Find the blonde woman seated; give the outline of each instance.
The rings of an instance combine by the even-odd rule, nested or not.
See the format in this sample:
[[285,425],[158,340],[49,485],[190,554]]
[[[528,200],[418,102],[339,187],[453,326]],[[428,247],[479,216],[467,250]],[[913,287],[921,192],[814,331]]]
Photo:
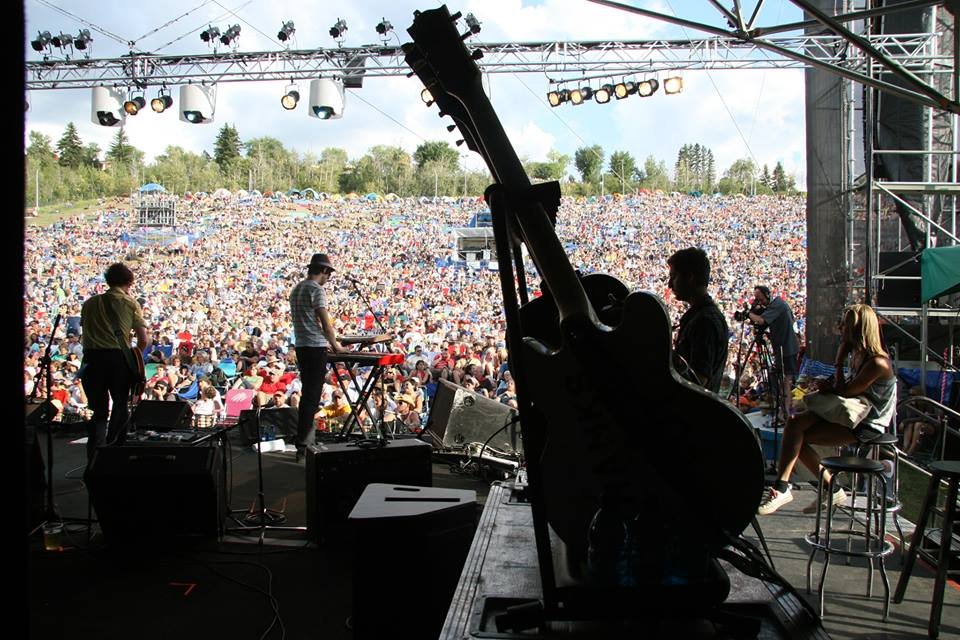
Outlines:
[[[766,491],[757,513],[763,515],[772,513],[793,500],[789,480],[798,459],[815,475],[819,475],[820,457],[811,445],[840,446],[868,440],[884,432],[892,419],[896,404],[896,377],[888,354],[882,346],[877,315],[869,305],[855,304],[846,308],[839,326],[841,342],[835,363],[837,371],[833,380],[818,382],[818,388],[821,393],[833,393],[846,398],[861,397],[873,405],[866,417],[852,430],[842,425],[831,423],[811,412],[801,413],[790,419],[784,428],[778,470],[778,477],[773,486]],[[827,508],[846,499],[846,494],[840,489],[824,501]],[[850,355],[852,378],[848,381],[843,380],[843,363]],[[817,505],[816,498],[812,504],[803,509],[804,513],[816,513]],[[830,473],[823,475],[823,482],[830,482]]]

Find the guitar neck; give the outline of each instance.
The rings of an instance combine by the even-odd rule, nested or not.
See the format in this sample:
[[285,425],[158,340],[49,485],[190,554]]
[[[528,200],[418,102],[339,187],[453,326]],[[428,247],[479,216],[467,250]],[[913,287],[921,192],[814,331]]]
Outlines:
[[[516,218],[524,240],[537,268],[556,304],[561,321],[576,316],[584,316],[596,322],[595,313],[543,206],[536,201],[528,201],[520,205],[523,211],[518,211]],[[465,96],[453,96],[459,101],[470,118],[475,139],[482,149],[481,153],[494,179],[511,193],[525,193],[531,186],[529,178],[506,133],[498,116],[481,86],[474,86]]]

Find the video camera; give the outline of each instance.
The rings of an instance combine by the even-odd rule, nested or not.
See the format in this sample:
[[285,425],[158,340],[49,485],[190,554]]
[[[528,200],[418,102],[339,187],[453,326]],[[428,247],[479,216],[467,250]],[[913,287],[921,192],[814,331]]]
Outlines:
[[744,303],[743,310],[735,311],[733,315],[736,322],[741,322],[749,320],[749,314],[754,314],[758,315],[762,314],[766,307],[762,304],[754,300],[751,307],[745,304]]

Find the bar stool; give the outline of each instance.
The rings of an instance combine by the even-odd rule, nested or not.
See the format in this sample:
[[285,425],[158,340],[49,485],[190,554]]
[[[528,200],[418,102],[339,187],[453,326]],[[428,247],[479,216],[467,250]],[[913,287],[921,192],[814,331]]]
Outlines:
[[[898,604],[902,601],[917,555],[936,567],[936,574],[932,604],[928,627],[928,635],[932,638],[938,638],[946,579],[949,574],[960,574],[960,570],[950,570],[949,563],[960,555],[960,549],[952,550],[953,529],[957,516],[958,481],[960,483],[960,461],[935,461],[928,465],[931,476],[920,516],[912,538],[905,565],[898,581],[893,601]],[[935,536],[936,530],[926,532],[928,521],[933,512],[943,516],[942,526],[939,530],[939,540]],[[937,508],[937,493],[941,481],[946,481],[948,485],[944,511]],[[926,541],[940,546],[938,550],[923,546]]]
[[[902,504],[899,498],[899,451],[896,447],[897,438],[893,433],[886,432],[869,440],[859,442],[855,447],[858,456],[869,459],[879,461],[883,464],[883,455],[892,451],[892,483],[887,485],[885,496],[887,513],[891,518],[898,533],[900,542],[899,551],[901,566],[903,565],[906,553],[905,548],[905,537],[899,519],[899,514],[902,510]],[[849,506],[842,505],[837,509],[849,510],[852,528],[855,515],[858,511],[866,511],[863,507],[855,507],[857,490],[859,486],[855,475],[852,479],[853,496]]]
[[[845,557],[867,557],[869,564],[867,596],[872,598],[874,562],[878,561],[885,592],[884,600],[883,621],[887,621],[890,599],[890,586],[883,559],[893,551],[893,545],[886,540],[886,500],[876,500],[875,481],[879,481],[884,497],[886,493],[886,479],[884,475],[884,466],[879,462],[855,456],[836,456],[822,459],[820,479],[818,491],[815,530],[806,536],[806,541],[812,546],[807,565],[807,592],[811,594],[812,566],[817,551],[824,552],[824,561],[818,586],[820,616],[824,615],[824,584],[831,557],[835,554]],[[839,475],[844,472],[865,477],[868,482],[866,506],[866,518],[863,530],[858,530],[851,526],[846,529],[832,530],[833,508],[827,508],[825,525],[821,533],[821,522],[824,500],[833,495]],[[853,550],[848,543],[851,536],[862,537],[864,550]],[[848,540],[846,548],[839,547],[832,539],[833,534],[846,535]],[[876,526],[872,528],[877,507],[881,511]],[[830,471],[832,475],[829,483],[824,482],[825,471]]]

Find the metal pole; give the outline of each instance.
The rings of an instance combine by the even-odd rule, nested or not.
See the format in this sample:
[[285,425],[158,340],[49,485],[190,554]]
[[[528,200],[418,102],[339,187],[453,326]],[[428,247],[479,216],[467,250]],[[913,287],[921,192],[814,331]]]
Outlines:
[[36,173],[35,188],[35,215],[39,215],[39,182],[40,170],[38,166]]

